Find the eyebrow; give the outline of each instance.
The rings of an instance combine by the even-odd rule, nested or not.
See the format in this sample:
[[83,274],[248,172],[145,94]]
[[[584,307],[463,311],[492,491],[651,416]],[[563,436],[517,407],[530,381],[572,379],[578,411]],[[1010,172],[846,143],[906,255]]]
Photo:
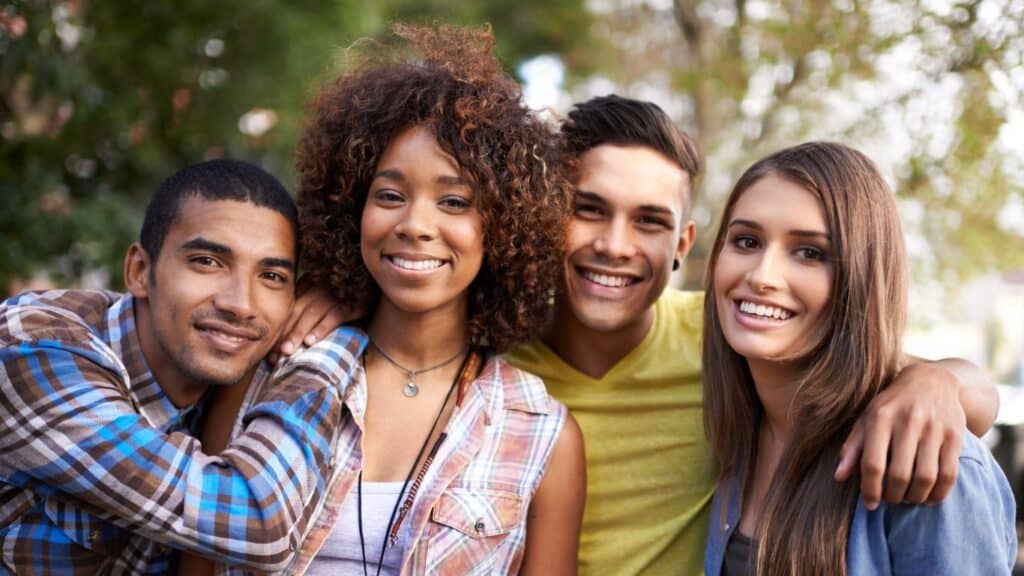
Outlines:
[[[374,174],[372,179],[385,178],[402,182],[406,181],[404,174],[400,171],[396,169],[384,169]],[[469,187],[469,183],[463,178],[459,176],[450,176],[445,175],[437,177],[436,181],[442,184],[454,186],[464,186]]]
[[[643,204],[636,208],[641,211],[662,214],[672,217],[676,216],[675,212],[667,206],[651,204]],[[576,190],[576,199],[583,200],[604,205],[608,204],[607,200],[599,194],[593,192],[581,190]]]
[[[200,237],[196,237],[182,244],[180,250],[199,250],[208,252],[219,255],[231,255],[233,252],[229,246]],[[272,257],[266,257],[259,261],[260,265],[264,267],[279,268],[286,269],[291,271],[295,270],[295,263],[291,260],[286,258]]]
[[295,263],[289,259],[272,257],[268,257],[260,260],[260,264],[265,267],[278,268],[286,269],[291,271],[295,269]]
[[[813,237],[822,238],[826,240],[830,240],[830,235],[826,232],[814,230],[798,230],[800,229],[787,231],[789,235],[801,237]],[[734,226],[742,226],[763,231],[763,227],[758,223],[754,221],[742,219],[734,219],[729,223],[728,228],[732,228]]]
[[642,211],[663,214],[672,217],[676,216],[675,212],[666,206],[646,204],[638,207],[638,209]]
[[585,200],[591,202],[602,204],[607,204],[607,201],[600,195],[596,193],[577,189],[576,191],[575,198],[577,200]]
[[186,242],[181,246],[180,250],[201,250],[220,255],[231,254],[232,252],[231,248],[222,244],[208,240],[202,237],[196,237]]

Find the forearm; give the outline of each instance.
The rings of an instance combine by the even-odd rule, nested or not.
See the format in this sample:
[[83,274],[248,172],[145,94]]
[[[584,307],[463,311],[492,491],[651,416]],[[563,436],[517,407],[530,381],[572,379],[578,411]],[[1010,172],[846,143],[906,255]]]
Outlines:
[[[21,450],[0,449],[0,457],[17,463],[19,484],[37,490],[44,487],[52,495],[157,542],[259,570],[279,570],[288,564],[314,508],[323,496],[331,445],[324,439],[315,439],[300,430],[302,419],[298,411],[277,419],[269,416],[264,405],[247,424],[245,431],[219,456],[204,455],[197,440],[179,433],[164,435],[140,422],[138,416],[122,416],[78,439],[71,453],[74,463],[89,462],[88,475],[42,463],[46,454],[54,453],[52,438],[37,439]],[[307,406],[325,406],[323,414],[337,421],[340,408],[331,405],[333,394],[317,394],[298,402]]]
[[959,399],[965,414],[968,429],[977,436],[984,436],[992,427],[999,411],[999,398],[997,390],[988,371],[968,361],[957,358],[949,358],[935,361],[937,365],[949,371],[955,375],[960,383],[959,394]]
[[181,433],[165,433],[151,426],[129,401],[125,387],[112,372],[75,353],[26,346],[4,352],[4,370],[9,375],[17,364],[47,366],[38,372],[59,375],[59,380],[40,382],[27,378],[1,382],[6,403],[0,403],[0,474],[10,483],[68,501],[109,521],[167,545],[259,570],[283,569],[299,543],[305,524],[322,497],[330,470],[328,464],[341,414],[341,402],[335,382],[306,365],[294,368],[246,413],[244,431],[220,456],[205,455],[198,440]]

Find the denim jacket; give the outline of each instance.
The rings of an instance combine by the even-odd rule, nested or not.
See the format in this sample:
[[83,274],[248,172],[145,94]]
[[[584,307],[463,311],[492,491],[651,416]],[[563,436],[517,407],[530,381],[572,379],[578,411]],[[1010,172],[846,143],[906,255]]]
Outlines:
[[[947,498],[937,505],[891,505],[883,503],[874,511],[867,510],[859,498],[852,519],[846,553],[847,571],[850,576],[924,575],[931,576],[991,576],[1011,573],[1016,556],[1015,502],[1007,479],[979,438],[967,433],[964,438],[956,484]],[[726,546],[739,521],[742,504],[738,482],[731,479],[720,484],[714,497],[704,565],[706,575],[715,576],[721,574]]]

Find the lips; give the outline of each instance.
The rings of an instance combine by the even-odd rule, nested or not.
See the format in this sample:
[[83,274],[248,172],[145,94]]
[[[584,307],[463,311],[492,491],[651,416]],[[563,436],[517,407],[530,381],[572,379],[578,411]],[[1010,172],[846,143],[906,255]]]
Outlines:
[[201,320],[194,325],[207,342],[214,348],[220,351],[228,353],[236,352],[260,340],[264,335],[258,330],[246,328],[215,320]]

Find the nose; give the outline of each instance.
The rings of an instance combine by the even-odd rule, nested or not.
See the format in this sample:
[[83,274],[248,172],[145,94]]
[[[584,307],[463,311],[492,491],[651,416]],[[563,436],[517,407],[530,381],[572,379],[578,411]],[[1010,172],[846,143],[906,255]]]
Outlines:
[[218,292],[214,301],[215,307],[220,310],[229,313],[238,319],[247,320],[254,318],[255,314],[253,295],[252,275],[239,272],[231,275]]
[[611,219],[594,242],[594,248],[595,252],[611,261],[628,259],[636,255],[636,248],[629,222],[620,218]]
[[747,281],[755,292],[762,293],[773,291],[780,287],[784,273],[785,259],[781,249],[769,247],[761,253],[755,265],[749,271],[747,275]]
[[408,240],[412,239],[425,241],[430,240],[435,236],[436,225],[435,218],[435,208],[432,202],[424,198],[417,198],[408,204],[395,228],[395,232],[400,238]]

